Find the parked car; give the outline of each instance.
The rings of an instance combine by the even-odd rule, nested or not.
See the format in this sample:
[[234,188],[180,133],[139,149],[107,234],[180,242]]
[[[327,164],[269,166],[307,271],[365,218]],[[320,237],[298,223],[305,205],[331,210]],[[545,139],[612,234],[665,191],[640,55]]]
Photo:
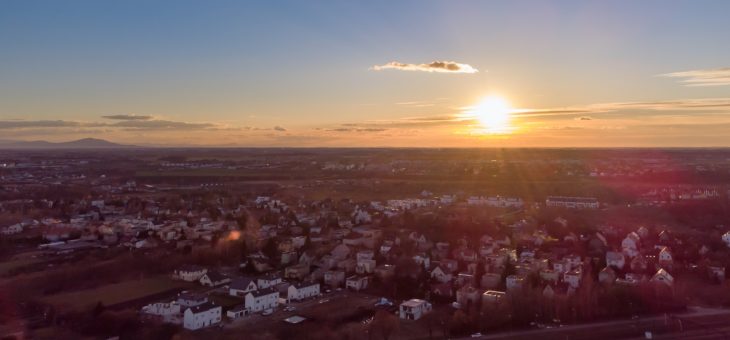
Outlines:
[[274,313],[273,309],[267,309],[262,312],[263,317],[264,316],[268,316]]

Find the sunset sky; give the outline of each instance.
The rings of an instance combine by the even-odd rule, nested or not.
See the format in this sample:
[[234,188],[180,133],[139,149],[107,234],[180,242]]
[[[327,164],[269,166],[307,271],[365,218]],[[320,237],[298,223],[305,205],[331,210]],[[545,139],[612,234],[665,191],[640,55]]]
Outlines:
[[455,147],[730,146],[730,1],[256,1],[44,1],[0,1],[0,140],[35,140],[64,141],[92,136],[126,144],[169,146],[426,146]]

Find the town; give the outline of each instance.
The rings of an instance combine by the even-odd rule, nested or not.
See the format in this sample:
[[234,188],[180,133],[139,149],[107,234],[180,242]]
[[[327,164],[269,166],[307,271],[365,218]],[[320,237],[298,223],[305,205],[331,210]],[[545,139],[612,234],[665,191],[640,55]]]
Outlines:
[[[689,337],[726,332],[730,311],[730,288],[725,278],[730,259],[730,160],[730,152],[722,149],[604,150],[599,154],[592,150],[347,149],[115,149],[110,151],[88,150],[8,150],[0,152],[0,339],[98,338],[407,339],[519,337],[589,338],[597,333],[612,338],[669,335]],[[598,323],[603,326],[591,329],[581,327]]]

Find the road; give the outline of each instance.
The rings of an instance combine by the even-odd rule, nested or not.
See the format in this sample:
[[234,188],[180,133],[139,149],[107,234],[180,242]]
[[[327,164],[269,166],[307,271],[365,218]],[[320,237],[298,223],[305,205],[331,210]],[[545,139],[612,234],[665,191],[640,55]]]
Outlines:
[[484,335],[477,339],[533,339],[538,338],[542,340],[559,339],[563,340],[625,339],[643,339],[645,331],[651,331],[654,339],[684,339],[689,338],[730,339],[730,310],[724,309],[710,309],[694,307],[687,312],[670,315],[665,315],[626,320],[617,320],[586,324],[565,326],[557,328],[516,331]]

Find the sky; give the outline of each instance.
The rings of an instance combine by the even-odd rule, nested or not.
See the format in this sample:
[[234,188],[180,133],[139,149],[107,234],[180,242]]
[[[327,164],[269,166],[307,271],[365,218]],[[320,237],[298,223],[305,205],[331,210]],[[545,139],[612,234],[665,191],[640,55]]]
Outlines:
[[0,2],[0,140],[36,140],[65,141],[93,136],[124,144],[167,146],[422,147],[683,147],[730,146],[730,1],[585,1],[423,1],[189,1],[7,0]]

